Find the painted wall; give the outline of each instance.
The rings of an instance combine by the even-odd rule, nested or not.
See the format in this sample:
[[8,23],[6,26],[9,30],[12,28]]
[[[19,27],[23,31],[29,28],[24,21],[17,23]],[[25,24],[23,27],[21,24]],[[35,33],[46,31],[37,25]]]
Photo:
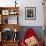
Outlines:
[[[43,30],[42,30],[42,27],[38,27],[38,26],[43,26],[44,23],[43,24],[44,16],[43,16],[43,6],[42,6],[42,2],[43,2],[42,0],[17,0],[18,5],[17,6],[19,6],[19,14],[20,16],[19,16],[19,24],[20,24],[20,26],[33,26],[32,28],[33,28],[37,34],[41,42],[42,42],[43,39],[42,38],[43,38]],[[25,20],[25,7],[36,7],[36,20]],[[14,2],[15,0],[0,0],[0,7],[4,7],[5,6],[5,7],[15,6],[15,3]],[[25,29],[27,29],[27,27],[21,27],[21,31],[20,31],[20,40],[22,37],[21,37],[23,35],[23,33],[25,31]],[[15,23],[15,17],[13,18],[14,21],[11,20],[12,18],[11,16],[10,17],[8,17],[9,20],[8,20],[10,24],[10,20],[11,22]],[[34,26],[36,26],[35,28]],[[22,35],[21,34],[22,34]]]
[[[35,0],[20,0],[22,1],[18,0],[17,1],[18,4],[16,5],[19,6],[19,16],[20,14],[19,18],[19,22],[20,26],[43,26],[43,11],[42,0],[37,0],[39,1]],[[36,7],[36,20],[25,20],[25,7]],[[11,6],[15,6],[15,5],[14,1],[16,0],[8,0],[10,1],[6,0],[0,0],[0,6],[4,7],[5,5],[5,7],[9,6],[7,7]],[[12,18],[12,17],[11,16],[11,18]],[[10,19],[9,18],[9,20],[10,20]],[[13,20],[13,22],[14,22],[14,21]]]
[[[21,1],[20,8],[20,13],[19,24],[23,26],[43,26],[43,11],[42,0],[37,0],[39,1],[35,0],[31,1],[33,0],[21,0],[20,3]],[[36,20],[25,20],[25,7],[36,7]],[[20,19],[21,17],[21,21]],[[41,16],[42,16],[42,17],[41,18]]]

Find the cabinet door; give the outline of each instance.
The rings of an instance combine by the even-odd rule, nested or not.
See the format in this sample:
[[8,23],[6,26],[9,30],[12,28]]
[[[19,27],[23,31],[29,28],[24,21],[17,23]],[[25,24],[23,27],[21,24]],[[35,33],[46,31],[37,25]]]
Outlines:
[[0,16],[0,25],[1,23],[1,14]]
[[44,12],[44,38],[45,46],[46,46],[46,0],[43,0]]
[[3,46],[18,46],[18,42],[5,42],[4,44],[3,42]]
[[44,0],[43,2],[44,6],[43,4],[44,8],[44,26],[46,26],[46,0]]

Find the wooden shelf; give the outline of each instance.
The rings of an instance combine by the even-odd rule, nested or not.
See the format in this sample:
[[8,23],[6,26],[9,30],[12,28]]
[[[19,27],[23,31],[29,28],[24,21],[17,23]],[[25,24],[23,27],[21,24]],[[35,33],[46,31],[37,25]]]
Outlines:
[[0,9],[4,10],[7,9],[16,9],[16,10],[20,7],[0,7]]
[[[18,24],[18,17],[19,17],[19,7],[0,7],[0,20],[1,20],[1,24],[0,23],[1,41],[0,41],[0,46],[18,46],[18,43],[19,42],[17,38],[17,41],[16,41],[16,37],[18,38],[17,34],[16,34],[16,37],[15,37],[15,33],[18,33],[19,30],[20,28],[19,24]],[[8,39],[10,39],[8,42],[7,40],[3,39],[4,37],[2,37],[2,35],[4,35],[3,33],[5,32],[3,32],[4,31],[4,29],[11,29],[10,31],[14,31],[14,33],[11,35],[10,36],[12,36],[13,35],[13,39],[10,39],[10,38],[12,38],[12,37],[9,38],[8,36]],[[7,17],[9,17],[9,16],[14,16],[15,17],[17,16],[16,20],[17,20],[17,24],[8,24],[8,18]],[[12,40],[15,39],[15,41]],[[6,19],[5,18],[6,18]],[[15,21],[16,22],[16,21]],[[8,34],[7,34],[8,35]],[[13,34],[14,34],[14,35]]]
[[[2,14],[3,16],[2,11],[7,11],[4,13],[8,12],[7,15],[20,15],[18,14],[19,8],[20,7],[0,7],[0,14]],[[11,11],[13,14],[10,14]],[[4,15],[6,15],[5,13]],[[15,13],[14,14],[14,12],[15,12]],[[17,12],[17,13],[16,14],[16,12]]]
[[5,41],[1,42],[1,45],[6,46],[18,46],[18,43],[20,42],[16,41],[6,41],[4,42]]
[[[11,41],[3,41],[4,42],[6,43],[11,42],[9,43],[15,42],[19,42],[19,40],[14,40],[16,41],[9,40]],[[2,41],[1,41],[1,42],[2,42]]]
[[15,28],[17,31],[18,32],[20,28],[21,27],[17,24],[0,24],[1,31],[6,28],[9,28],[13,30],[13,32]]

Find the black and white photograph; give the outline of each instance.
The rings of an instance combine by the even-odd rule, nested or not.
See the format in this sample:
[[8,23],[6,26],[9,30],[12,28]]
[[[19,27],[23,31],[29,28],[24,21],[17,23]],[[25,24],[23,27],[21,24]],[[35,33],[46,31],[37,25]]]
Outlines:
[[29,20],[27,19],[31,20],[35,20],[36,18],[36,8],[34,7],[26,7],[25,10],[25,19],[26,19]]

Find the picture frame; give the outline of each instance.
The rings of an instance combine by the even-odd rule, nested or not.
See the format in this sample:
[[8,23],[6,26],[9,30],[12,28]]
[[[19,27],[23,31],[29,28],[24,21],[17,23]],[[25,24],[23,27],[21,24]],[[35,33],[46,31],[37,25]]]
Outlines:
[[36,7],[25,7],[25,19],[28,20],[36,20]]
[[9,15],[9,10],[2,10],[2,15]]

